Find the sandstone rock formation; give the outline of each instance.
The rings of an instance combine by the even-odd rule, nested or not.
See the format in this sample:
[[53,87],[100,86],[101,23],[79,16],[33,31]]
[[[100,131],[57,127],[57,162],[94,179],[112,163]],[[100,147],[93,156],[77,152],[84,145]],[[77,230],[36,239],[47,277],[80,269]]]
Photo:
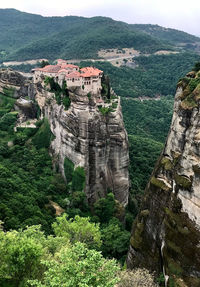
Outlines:
[[[144,266],[159,273],[163,272],[165,277],[165,286],[184,286],[195,287],[200,286],[200,101],[200,72],[192,72],[190,73],[178,83],[175,99],[174,110],[170,131],[163,151],[156,165],[151,178],[146,188],[145,195],[141,210],[134,224],[130,243],[130,247],[127,259],[127,264],[130,269],[136,266]],[[173,281],[176,285],[170,285]]]
[[28,97],[31,99],[35,98],[34,97],[34,86],[31,80],[23,76],[22,74],[11,69],[0,69],[0,93],[7,95],[12,94],[12,97],[17,98],[24,97]]
[[[65,177],[64,166],[64,162],[66,158],[72,161],[77,168],[79,166],[84,168],[86,177],[85,191],[89,203],[93,204],[98,198],[105,196],[109,189],[114,193],[116,199],[124,206],[128,203],[129,181],[128,164],[129,166],[128,143],[127,134],[124,125],[121,110],[120,99],[116,96],[110,105],[101,101],[99,106],[98,101],[100,94],[91,93],[89,95],[80,88],[72,88],[68,91],[71,103],[68,111],[62,103],[58,103],[55,93],[50,92],[45,83],[45,79],[42,75],[40,80],[35,82],[12,70],[6,69],[0,71],[0,93],[17,98],[15,109],[19,111],[20,117],[18,121],[18,126],[23,125],[23,122],[32,119],[36,116],[36,105],[40,108],[42,118],[46,117],[50,124],[51,131],[54,135],[54,139],[51,143],[50,152],[53,158],[53,162],[57,165],[64,178]],[[106,111],[100,109],[101,105],[108,107],[114,106]]]
[[112,111],[103,115],[99,109],[95,101],[96,94],[92,94],[90,98],[79,89],[71,89],[69,92],[71,103],[70,108],[66,111],[63,105],[57,105],[54,94],[47,91],[39,85],[39,89],[37,89],[36,98],[42,112],[42,115],[49,119],[51,130],[55,137],[51,144],[51,150],[52,154],[58,161],[60,170],[64,177],[64,162],[65,158],[70,159],[75,165],[75,167],[79,166],[84,167],[86,175],[86,185],[85,190],[89,203],[94,203],[97,199],[106,195],[108,188],[114,193],[116,199],[125,206],[128,202],[129,180],[128,167],[129,163],[128,148],[128,140],[126,131],[124,127],[123,119],[121,111],[120,98],[115,99],[116,108]]

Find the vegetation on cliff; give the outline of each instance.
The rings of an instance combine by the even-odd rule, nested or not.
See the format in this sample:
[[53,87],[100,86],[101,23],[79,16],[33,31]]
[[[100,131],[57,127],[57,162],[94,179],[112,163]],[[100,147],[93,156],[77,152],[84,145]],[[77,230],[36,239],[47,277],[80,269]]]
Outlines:
[[[108,192],[107,197],[97,201],[92,209],[88,206],[83,189],[85,185],[85,170],[81,167],[74,168],[73,162],[66,158],[64,166],[65,170],[65,175],[68,182],[67,186],[61,175],[53,170],[52,163],[52,159],[49,155],[48,148],[53,137],[47,118],[36,123],[37,128],[18,128],[14,133],[14,126],[17,119],[17,113],[13,112],[14,100],[5,96],[1,95],[0,100],[0,110],[1,114],[0,121],[1,128],[0,139],[0,156],[1,160],[0,173],[0,181],[1,189],[0,218],[4,223],[4,227],[5,231],[23,228],[27,226],[41,224],[41,228],[48,234],[53,234],[52,225],[57,215],[61,212],[67,212],[70,219],[78,215],[84,217],[90,217],[92,221],[99,224],[102,235],[102,242],[101,249],[105,257],[114,257],[123,262],[128,248],[130,233],[130,223],[126,225],[128,230],[125,230],[125,225],[122,224],[119,219],[121,215],[121,207],[117,201],[115,201],[113,194]],[[59,205],[60,211],[57,211],[55,203]],[[129,216],[129,223],[133,218]]]
[[[109,75],[112,87],[117,94],[122,97],[132,98],[143,97],[141,96],[155,97],[155,95],[174,95],[176,89],[176,85],[179,79],[185,75],[189,69],[190,71],[194,65],[199,59],[199,55],[190,53],[177,53],[179,54],[163,55],[157,55],[141,56],[133,58],[134,62],[138,63],[138,67],[134,68],[123,66],[119,68],[114,66],[107,62],[95,62],[95,66],[100,69],[103,70],[105,74]],[[80,63],[83,66],[93,65],[92,62],[85,61]]]

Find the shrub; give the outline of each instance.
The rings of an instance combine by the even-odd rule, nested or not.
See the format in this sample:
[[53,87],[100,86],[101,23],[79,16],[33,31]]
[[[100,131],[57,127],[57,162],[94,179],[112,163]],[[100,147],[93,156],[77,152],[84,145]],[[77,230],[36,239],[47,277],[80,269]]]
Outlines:
[[118,286],[116,287],[133,287],[131,286],[138,287],[158,287],[158,285],[154,282],[154,278],[152,274],[150,274],[148,270],[144,269],[138,269],[140,268],[129,271],[131,270],[124,271],[120,273],[120,283],[116,285]]
[[108,114],[113,111],[111,107],[104,107],[98,106],[99,110],[103,116],[104,116]]
[[70,98],[66,96],[64,96],[63,100],[63,104],[65,108],[65,110],[68,110],[70,106],[71,102]]

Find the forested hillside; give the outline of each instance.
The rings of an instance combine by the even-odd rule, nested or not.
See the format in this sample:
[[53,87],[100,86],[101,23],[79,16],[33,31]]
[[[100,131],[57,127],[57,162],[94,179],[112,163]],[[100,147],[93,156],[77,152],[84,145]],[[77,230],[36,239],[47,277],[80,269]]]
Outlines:
[[[103,70],[110,78],[112,87],[119,96],[131,98],[146,96],[151,97],[155,97],[155,95],[174,95],[176,88],[176,84],[179,78],[183,77],[188,70],[191,70],[194,65],[200,58],[200,56],[196,54],[186,53],[177,53],[179,54],[162,55],[140,56],[133,59],[139,65],[133,69],[125,66],[121,66],[120,68],[114,66],[107,62],[95,62],[95,65],[95,66]],[[85,61],[80,63],[83,65],[94,65],[92,62]]]
[[109,18],[103,17],[95,17],[91,18],[75,17],[68,16],[64,17],[44,17],[27,13],[23,13],[13,9],[0,9],[0,35],[1,41],[0,45],[1,59],[23,60],[36,58],[46,58],[50,59],[63,58],[93,58],[97,57],[97,53],[99,49],[114,48],[133,47],[138,50],[149,53],[162,49],[171,49],[173,48],[162,41],[144,33],[136,30],[126,23],[115,21]]
[[195,45],[198,41],[199,43],[199,38],[193,35],[189,34],[185,32],[174,29],[162,27],[158,25],[144,24],[133,24],[132,27],[138,30],[146,33],[160,39],[163,39],[164,41],[168,41],[174,44],[176,43],[177,45],[185,43],[186,44],[193,44]]
[[161,50],[176,49],[177,44],[181,39],[183,44],[192,44],[200,42],[199,38],[177,30],[163,28],[158,26],[144,25],[131,25],[104,17],[98,17],[88,18],[72,16],[60,17],[45,17],[18,11],[13,9],[0,9],[0,60],[23,60],[37,58],[44,58],[55,59],[60,57],[67,58],[97,58],[97,52],[101,49],[132,47],[144,53],[152,53]]
[[[66,185],[58,171],[53,169],[52,160],[48,151],[52,136],[47,120],[37,121],[37,129],[18,128],[16,133],[13,129],[16,122],[17,114],[13,109],[15,100],[9,96],[0,95],[0,183],[1,189],[0,220],[4,222],[4,230],[18,229],[18,233],[5,233],[0,230],[0,236],[2,240],[1,250],[5,250],[5,243],[7,239],[12,249],[11,238],[14,238],[17,252],[21,249],[18,236],[27,242],[27,234],[33,236],[32,241],[34,248],[45,249],[41,256],[43,263],[36,256],[36,263],[49,271],[45,275],[42,271],[43,281],[47,283],[52,274],[45,259],[51,257],[50,264],[55,264],[54,275],[58,268],[65,268],[62,262],[63,257],[71,264],[71,258],[76,261],[78,252],[82,252],[84,260],[88,264],[88,255],[99,259],[100,267],[106,262],[99,253],[99,249],[106,258],[114,258],[123,264],[127,252],[132,222],[138,212],[144,189],[157,159],[163,147],[170,125],[173,108],[173,98],[178,80],[199,61],[199,55],[183,51],[177,54],[163,55],[150,55],[161,49],[176,49],[181,38],[187,44],[193,44],[198,42],[198,38],[179,31],[146,25],[130,25],[103,17],[86,18],[80,17],[44,17],[20,12],[12,9],[0,10],[0,61],[9,60],[23,60],[37,58],[46,58],[51,61],[57,58],[97,58],[97,53],[100,49],[133,47],[147,54],[133,59],[136,64],[134,69],[126,66],[116,67],[107,62],[81,61],[80,66],[94,65],[110,77],[111,85],[114,90],[121,98],[124,121],[129,137],[130,169],[131,188],[129,204],[125,211],[114,199],[113,194],[108,191],[108,196],[97,201],[92,209],[88,206],[84,192],[75,188],[78,176],[78,172],[69,166],[70,174],[70,187]],[[40,277],[34,276],[39,272],[37,267],[28,273],[28,277],[20,273],[27,263],[22,261],[22,269],[17,269],[8,274],[5,265],[1,265],[0,272],[4,272],[4,277],[0,284],[11,284],[6,286],[18,286],[16,280],[36,279],[33,286],[41,286]],[[80,233],[79,224],[87,232],[83,227],[88,227],[93,229],[98,242],[94,243],[96,250],[90,253],[90,246],[69,242],[71,237],[68,233],[72,228],[73,237]],[[40,223],[45,235],[32,228],[23,231],[19,229]],[[3,252],[5,264],[11,264],[9,260],[16,260],[15,254],[8,250],[9,257]],[[63,212],[68,213],[58,225],[52,225],[58,215]],[[112,263],[108,262],[114,275],[118,268],[116,262]],[[64,235],[58,227],[61,223],[68,227],[67,231]],[[141,101],[137,98],[146,96],[153,99]],[[31,66],[22,66],[22,70],[30,71]],[[56,281],[62,280],[62,276],[57,273]],[[47,237],[50,233],[56,235],[54,239]],[[85,221],[76,215],[90,218]],[[42,242],[32,234],[40,235]],[[158,95],[162,96],[160,100],[153,100]],[[62,243],[68,240],[65,250]],[[68,253],[69,249],[74,251],[74,254]],[[90,279],[90,273],[85,276]],[[106,280],[108,274],[103,274]],[[97,263],[94,258],[95,269]],[[124,218],[123,225],[120,219]],[[56,250],[57,242],[60,242]]]

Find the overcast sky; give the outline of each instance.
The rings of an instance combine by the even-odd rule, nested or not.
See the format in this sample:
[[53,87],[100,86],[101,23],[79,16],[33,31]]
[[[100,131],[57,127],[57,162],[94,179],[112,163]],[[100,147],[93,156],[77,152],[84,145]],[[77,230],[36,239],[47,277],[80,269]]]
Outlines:
[[56,1],[48,0],[8,0],[4,1],[2,0],[0,4],[0,8],[12,8],[31,13],[39,14],[45,16],[60,16],[73,15],[90,17],[95,16],[106,16],[111,17],[114,19],[124,21],[130,23],[158,24],[165,27],[175,28],[193,34],[200,36],[200,22],[199,18],[200,10],[200,0],[192,0],[191,2],[188,0],[98,0],[54,0]]

